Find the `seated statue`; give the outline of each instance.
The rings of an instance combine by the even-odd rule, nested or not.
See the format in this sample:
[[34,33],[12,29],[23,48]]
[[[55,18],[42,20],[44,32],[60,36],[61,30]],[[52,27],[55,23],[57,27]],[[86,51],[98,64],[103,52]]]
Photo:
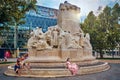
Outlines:
[[45,42],[47,41],[39,40],[36,45],[37,45],[36,49],[38,50],[49,49],[53,49]]
[[84,42],[84,48],[83,46],[84,50],[84,57],[85,55],[87,59],[93,58],[92,53],[92,47],[90,43],[90,35],[88,33],[85,35]]
[[28,45],[27,43],[28,48],[35,48],[34,44],[38,41],[37,40],[35,36],[34,31],[31,31],[30,35],[30,39],[28,41]]
[[90,49],[92,49],[92,47],[90,41],[90,37],[89,33],[86,33],[86,35],[84,39],[84,45],[85,49],[86,47]]
[[34,33],[35,37],[39,38],[39,35],[43,34],[42,29],[38,27],[34,30]]
[[79,43],[80,46],[84,47],[84,41],[85,37],[84,39],[84,33],[81,33]]
[[67,49],[71,48],[75,49],[73,48],[81,48],[81,46],[79,46],[79,45],[76,41],[74,37],[68,32],[65,31],[65,32],[61,34],[61,38],[62,40],[61,41],[63,42],[60,42],[63,48],[67,48]]
[[51,46],[52,46],[52,37],[51,30],[47,29],[49,30],[45,33],[45,39],[48,45]]
[[28,48],[35,48],[37,50],[50,49],[52,48],[47,44],[44,34],[41,30],[40,28],[35,28],[37,29],[31,32],[31,37],[28,41]]

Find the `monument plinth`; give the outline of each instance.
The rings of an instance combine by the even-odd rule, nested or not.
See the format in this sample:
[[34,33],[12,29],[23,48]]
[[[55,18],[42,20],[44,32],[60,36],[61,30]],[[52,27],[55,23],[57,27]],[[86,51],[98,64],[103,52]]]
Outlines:
[[31,33],[31,37],[28,41],[29,58],[25,61],[28,62],[32,62],[36,61],[38,62],[42,60],[43,62],[44,60],[46,61],[48,60],[49,61],[51,60],[52,62],[55,58],[55,61],[61,62],[65,62],[67,58],[71,58],[72,61],[80,61],[91,60],[95,60],[95,59],[92,55],[92,47],[90,43],[90,35],[88,33],[86,34],[85,35],[80,27],[80,22],[79,24],[80,18],[80,8],[67,2],[63,3],[61,3],[59,7],[58,21],[58,25],[50,27],[49,27],[47,32],[43,33],[41,28],[36,28],[36,30],[32,32]]
[[63,30],[71,33],[72,34],[81,33],[82,31],[80,27],[80,8],[75,5],[73,5],[67,2],[63,3],[61,3],[59,7],[58,22],[59,27],[63,29]]
[[[28,41],[28,49],[29,55],[27,59],[25,61],[26,63],[30,63],[31,68],[30,72],[31,70],[30,74],[24,74],[26,71],[21,72],[25,75],[21,75],[23,76],[30,77],[56,77],[65,76],[69,76],[71,75],[69,71],[65,68],[66,64],[65,63],[67,58],[70,58],[71,62],[74,62],[81,66],[79,71],[78,74],[86,74],[98,72],[106,70],[110,67],[109,66],[107,63],[102,63],[96,60],[95,57],[92,56],[92,47],[90,41],[90,37],[89,33],[84,33],[81,28],[80,25],[79,20],[80,22],[80,8],[65,1],[65,3],[61,3],[59,7],[58,22],[58,24],[54,26],[50,27],[49,27],[47,32],[43,33],[41,28],[37,28],[33,31],[31,32],[30,36],[31,36],[29,40]],[[9,67],[8,71],[5,72],[5,74],[10,75],[14,75],[12,69],[14,68]]]

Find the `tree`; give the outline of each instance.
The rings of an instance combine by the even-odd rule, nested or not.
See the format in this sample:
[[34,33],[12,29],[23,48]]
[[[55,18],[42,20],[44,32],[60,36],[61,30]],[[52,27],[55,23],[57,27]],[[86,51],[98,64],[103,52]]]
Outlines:
[[[97,17],[92,13],[94,12],[90,12],[85,20],[84,24],[82,26],[84,32],[85,30],[85,33],[90,33],[90,37],[91,39],[90,40],[92,41],[90,41],[92,45],[94,50],[97,51],[101,52],[100,53],[100,56],[103,57],[103,51],[102,53],[103,49],[107,48],[106,47],[106,36],[105,38],[106,33],[104,33],[105,31],[105,29],[103,25],[105,25],[101,23],[103,23],[102,20]],[[103,18],[102,15],[101,18]]]
[[1,23],[3,28],[4,28],[8,27],[13,26],[15,30],[14,35],[14,45],[15,43],[14,48],[16,48],[17,39],[16,41],[17,37],[16,33],[17,35],[17,29],[19,25],[20,27],[20,25],[25,23],[25,18],[24,20],[26,12],[32,9],[32,10],[36,10],[36,5],[35,7],[36,1],[37,0],[0,0],[0,25]]
[[91,11],[88,15],[84,22],[83,26],[83,28],[84,26],[83,31],[85,31],[85,33],[89,32],[89,34],[91,30],[92,31],[91,29],[93,29],[95,22],[96,18],[94,14],[93,15],[93,11]]
[[3,24],[3,26],[8,25],[14,25],[15,21],[16,23],[16,25],[20,25],[25,23],[25,20],[24,20],[26,12],[30,10],[30,9],[34,9],[35,11],[35,8],[36,0],[0,0],[0,24]]
[[83,24],[81,24],[81,25],[83,29],[84,32],[85,30],[85,33],[90,33],[91,37],[90,36],[91,40],[91,43],[93,47],[93,48],[95,51],[99,51],[100,55],[100,58],[103,58],[104,50],[114,50],[118,43],[119,45],[120,43],[120,25],[118,23],[118,18],[120,15],[120,7],[118,3],[116,4],[114,4],[116,5],[112,8],[108,6],[105,7],[102,13],[101,12],[98,16],[94,16],[93,12],[91,11],[88,15]]
[[98,30],[96,30],[100,33],[97,35],[99,37],[98,42],[100,42],[96,45],[100,45],[98,47],[100,53],[100,57],[103,58],[103,56],[104,52],[102,52],[108,48],[107,40],[108,34],[108,30],[110,25],[110,21],[111,9],[110,7],[106,6],[101,14],[100,13],[98,17],[99,25]]
[[[96,17],[93,13],[93,11],[89,12],[89,13],[83,24],[81,24],[81,28],[83,29],[84,33],[89,33],[91,37],[89,38],[91,38],[90,41],[92,44],[92,46],[94,46],[95,41],[94,39],[96,38],[92,37],[97,35],[95,35],[96,33],[96,28],[94,28],[96,24]],[[93,49],[94,48],[96,47],[93,47]],[[96,49],[94,49],[94,50],[95,50]]]
[[[111,20],[111,24],[110,31],[110,35],[112,39],[111,44],[112,44],[110,48],[112,50],[119,44],[120,46],[120,24],[118,24],[118,19],[120,16],[120,6],[117,2],[113,7],[111,11],[111,17],[112,15]],[[113,43],[114,41],[114,45]],[[119,50],[120,52],[120,49]]]

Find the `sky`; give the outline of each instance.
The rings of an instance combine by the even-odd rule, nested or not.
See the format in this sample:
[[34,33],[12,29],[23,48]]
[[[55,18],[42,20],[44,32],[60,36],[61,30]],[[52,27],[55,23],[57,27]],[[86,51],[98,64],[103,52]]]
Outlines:
[[113,7],[113,6],[115,3],[119,3],[120,5],[120,0],[37,0],[37,5],[48,7],[58,9],[60,4],[60,3],[64,3],[64,1],[66,1],[81,8],[80,16],[81,14],[81,19],[85,17],[87,16],[85,15],[89,15],[87,14],[91,11],[93,11],[96,16],[98,13],[98,9],[100,6],[102,10],[106,5]]

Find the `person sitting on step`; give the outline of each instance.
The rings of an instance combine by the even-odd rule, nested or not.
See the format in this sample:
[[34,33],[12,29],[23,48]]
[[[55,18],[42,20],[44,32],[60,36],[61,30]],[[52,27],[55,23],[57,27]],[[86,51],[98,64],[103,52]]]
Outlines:
[[66,63],[67,70],[68,68],[69,70],[70,71],[72,75],[76,75],[78,71],[78,65],[76,63],[72,63],[70,62],[70,58],[67,58]]

